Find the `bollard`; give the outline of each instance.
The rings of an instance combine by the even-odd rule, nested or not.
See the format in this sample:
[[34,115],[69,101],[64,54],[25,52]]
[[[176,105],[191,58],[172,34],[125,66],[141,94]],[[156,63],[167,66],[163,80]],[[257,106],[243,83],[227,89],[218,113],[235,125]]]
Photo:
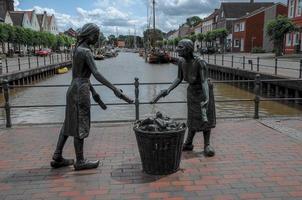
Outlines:
[[20,58],[18,56],[18,67],[19,71],[21,71]]
[[39,56],[36,56],[37,68],[39,67]]
[[253,60],[248,60],[248,62],[251,66],[251,71],[253,71]]
[[234,66],[234,55],[232,55],[231,65],[233,69]]
[[259,72],[260,61],[260,57],[257,57],[257,72]]
[[6,73],[8,73],[8,62],[6,57],[5,61],[6,67]]
[[29,70],[31,67],[31,63],[30,62],[31,58],[30,60],[30,56],[29,54],[28,58]]
[[299,78],[302,78],[302,58],[300,61],[300,73]]
[[3,83],[3,88],[4,94],[5,104],[6,120],[6,126],[7,128],[11,128],[12,127],[11,120],[10,110],[11,110],[9,102],[9,84],[8,80],[4,80]]
[[136,76],[134,85],[135,87],[135,114],[136,120],[139,120],[139,80]]
[[224,54],[222,54],[222,66],[224,66]]
[[275,75],[277,75],[278,61],[277,57],[276,59],[275,57]]
[[243,56],[243,69],[245,69],[245,56]]
[[2,58],[0,58],[0,74],[1,76],[3,72],[2,65]]
[[254,86],[255,84],[254,91],[255,95],[254,102],[255,105],[254,110],[254,119],[259,119],[259,112],[260,96],[260,82],[261,84],[260,78],[260,74],[257,74],[255,78]]

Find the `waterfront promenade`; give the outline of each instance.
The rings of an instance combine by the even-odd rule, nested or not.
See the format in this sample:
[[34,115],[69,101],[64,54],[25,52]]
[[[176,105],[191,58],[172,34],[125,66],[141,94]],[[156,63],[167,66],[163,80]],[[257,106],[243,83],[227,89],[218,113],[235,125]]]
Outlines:
[[[205,158],[202,153],[202,134],[197,135],[195,141],[195,151],[190,153],[183,153],[180,169],[177,173],[167,176],[148,176],[141,172],[141,165],[134,133],[131,124],[93,124],[90,137],[85,142],[85,155],[90,159],[100,159],[103,163],[97,170],[75,172],[72,167],[54,170],[50,168],[49,163],[59,131],[60,125],[18,126],[11,129],[0,129],[0,199],[7,200],[43,199],[47,200],[76,199],[80,200],[97,199],[105,200],[110,199],[160,199],[171,200],[194,199],[198,200],[211,199],[287,199],[302,199],[302,126],[301,119],[293,119],[287,120],[275,120],[271,119],[235,121],[218,121],[217,127],[213,131],[213,144],[216,150],[216,156],[211,158]],[[71,138],[66,144],[65,157],[74,157],[73,142]]]
[[72,60],[71,59],[71,55],[68,53],[53,53],[46,56],[27,56],[21,57],[5,58],[1,59],[2,63],[2,69],[0,66],[0,74],[7,75],[29,70],[35,68],[43,67],[49,65],[61,63]]
[[[197,53],[195,54],[198,55],[210,64],[220,66],[232,68],[242,70],[258,72],[258,73],[272,75],[277,75],[278,77],[293,78],[302,78],[302,55],[287,55],[276,58],[273,53],[260,53],[256,54],[248,53],[236,53],[214,54],[205,54],[201,55]],[[171,51],[170,54],[173,58],[178,58],[177,53]]]

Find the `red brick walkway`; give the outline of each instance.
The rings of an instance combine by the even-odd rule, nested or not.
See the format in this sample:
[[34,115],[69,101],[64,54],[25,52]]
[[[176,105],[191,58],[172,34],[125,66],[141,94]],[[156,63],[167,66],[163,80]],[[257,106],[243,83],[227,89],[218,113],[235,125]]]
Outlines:
[[[254,120],[227,122],[220,122],[214,132],[213,142],[217,155],[212,158],[205,158],[201,153],[202,135],[198,135],[195,140],[196,148],[193,153],[184,153],[180,171],[172,175],[166,176],[149,176],[142,173],[136,141],[130,125],[107,126],[95,125],[90,136],[86,141],[85,152],[89,159],[99,159],[104,163],[98,169],[89,171],[75,172],[72,167],[58,170],[54,170],[49,167],[49,163],[58,135],[59,127],[21,127],[0,131],[0,199],[6,200],[29,199],[45,199],[49,200],[72,199],[162,199],[168,200],[195,199],[302,199],[302,141],[280,133]],[[73,144],[71,138],[67,143],[65,152],[66,157],[74,157]],[[296,120],[291,127],[301,131],[302,123]],[[282,125],[291,125],[290,120]]]

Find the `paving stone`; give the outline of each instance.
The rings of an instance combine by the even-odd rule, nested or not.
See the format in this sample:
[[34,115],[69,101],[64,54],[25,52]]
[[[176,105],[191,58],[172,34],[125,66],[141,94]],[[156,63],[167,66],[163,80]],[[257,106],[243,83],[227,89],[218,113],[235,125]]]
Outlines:
[[[90,136],[85,141],[85,156],[89,159],[99,159],[103,161],[99,169],[78,172],[73,170],[73,166],[62,169],[51,169],[49,164],[56,142],[60,128],[59,126],[17,127],[0,131],[0,199],[8,200],[13,199],[70,200],[99,199],[103,200],[122,199],[163,199],[167,200],[222,199],[302,199],[302,162],[301,158],[302,148],[300,137],[302,130],[302,123],[299,119],[277,121],[266,119],[266,121],[247,120],[235,121],[218,121],[217,126],[213,131],[212,143],[216,151],[215,157],[209,158],[204,157],[202,153],[203,145],[203,134],[197,134],[194,142],[195,148],[193,152],[186,152],[182,154],[181,170],[174,174],[163,176],[155,176],[147,175],[142,172],[142,167],[135,137],[133,133],[131,124],[92,126]],[[73,141],[71,137],[67,142],[64,151],[64,157],[74,158]]]

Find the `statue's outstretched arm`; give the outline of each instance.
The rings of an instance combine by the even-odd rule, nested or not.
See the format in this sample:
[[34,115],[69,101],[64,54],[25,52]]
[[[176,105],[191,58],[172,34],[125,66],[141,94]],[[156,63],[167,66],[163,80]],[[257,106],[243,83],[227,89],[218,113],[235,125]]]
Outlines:
[[115,92],[118,90],[115,86],[111,83],[102,75],[101,75],[97,69],[94,59],[91,52],[87,51],[86,56],[86,61],[93,75],[96,79],[98,81]]
[[181,61],[180,62],[178,65],[178,73],[177,78],[173,81],[172,85],[168,88],[168,94],[173,90],[182,82],[183,78],[183,74],[182,70]]
[[133,103],[133,100],[124,94],[123,95],[123,91],[117,88],[104,77],[99,73],[97,69],[95,64],[94,59],[91,52],[87,52],[86,60],[87,58],[87,63],[93,75],[96,79],[98,81],[104,85],[112,90],[117,97],[125,101],[130,104]]
[[177,77],[173,82],[171,86],[167,89],[163,90],[154,98],[153,99],[150,103],[152,104],[156,103],[159,99],[166,96],[182,82],[183,78],[182,68],[181,65],[181,60],[178,65],[178,73]]

